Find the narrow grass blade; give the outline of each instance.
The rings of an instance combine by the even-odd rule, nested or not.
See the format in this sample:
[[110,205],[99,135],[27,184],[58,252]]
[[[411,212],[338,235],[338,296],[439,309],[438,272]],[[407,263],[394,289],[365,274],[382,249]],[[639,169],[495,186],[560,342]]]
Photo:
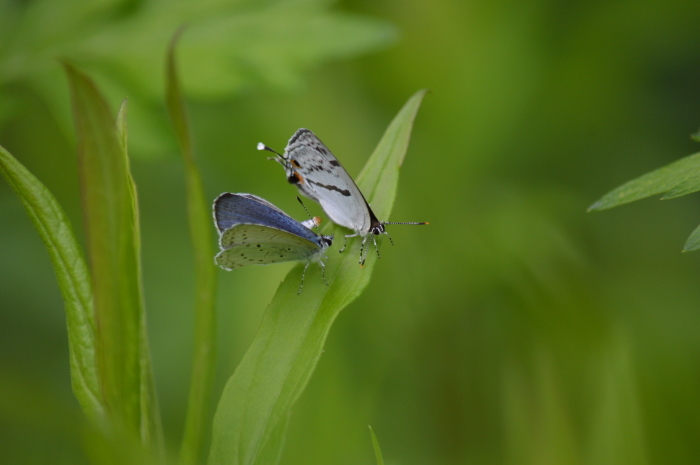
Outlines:
[[0,146],[0,171],[8,183],[17,194],[46,247],[54,269],[64,301],[66,314],[70,355],[71,379],[73,391],[87,417],[97,421],[103,417],[105,407],[98,381],[96,358],[96,345],[93,299],[90,283],[90,275],[81,249],[77,241],[70,223],[63,210],[49,190],[6,150]]
[[608,193],[589,207],[589,211],[607,209],[661,193],[668,193],[665,198],[676,197],[700,190],[700,152],[686,157],[628,182]]
[[210,404],[215,371],[216,323],[215,304],[216,282],[216,268],[213,262],[214,253],[210,202],[206,202],[200,174],[195,162],[190,133],[188,126],[184,104],[177,73],[175,55],[175,46],[180,34],[179,31],[171,42],[167,55],[166,86],[166,102],[169,115],[182,152],[185,167],[188,219],[195,260],[195,332],[193,366],[185,430],[180,453],[180,461],[182,465],[196,464],[202,456],[202,450],[207,431],[205,426]]
[[384,465],[384,461],[382,453],[377,439],[375,434],[372,429],[370,425],[369,427],[370,433],[374,451],[377,463],[377,465]]
[[[263,458],[275,456],[272,449],[281,447],[281,441],[272,440],[279,432],[278,428],[305,387],[318,361],[331,326],[341,310],[360,295],[368,284],[376,259],[376,254],[369,254],[364,267],[358,265],[360,242],[354,239],[343,254],[337,254],[338,245],[328,251],[326,274],[329,286],[324,284],[318,267],[312,265],[307,273],[303,293],[297,295],[303,264],[295,267],[280,286],[265,314],[259,330],[245,356],[226,386],[215,415],[209,465],[240,465],[263,464]],[[358,185],[380,219],[388,218],[393,204],[399,171],[408,145],[412,124],[425,92],[421,90],[409,100],[391,123],[358,179]],[[334,229],[337,237],[341,237],[347,230],[329,225],[324,232]]]
[[78,142],[78,155],[87,243],[91,269],[97,327],[97,359],[100,384],[109,415],[115,425],[141,438],[142,443],[150,449],[154,447],[154,439],[162,437],[161,431],[152,431],[159,424],[152,387],[148,346],[145,337],[145,315],[141,285],[139,229],[136,194],[129,170],[125,144],[126,138],[125,116],[122,109],[118,128],[104,99],[92,81],[66,62],[65,67],[71,89],[72,103]]
[[146,324],[145,305],[143,301],[142,270],[140,253],[141,247],[140,217],[138,203],[138,198],[136,185],[131,174],[130,163],[127,147],[128,136],[127,125],[127,107],[128,101],[126,98],[120,107],[116,121],[117,135],[122,148],[133,215],[133,238],[135,246],[137,265],[139,292],[142,300],[140,345],[141,349],[140,353],[141,385],[140,393],[141,419],[141,435],[143,443],[152,445],[158,456],[165,457],[164,441],[160,419],[160,414],[156,394],[147,335]]

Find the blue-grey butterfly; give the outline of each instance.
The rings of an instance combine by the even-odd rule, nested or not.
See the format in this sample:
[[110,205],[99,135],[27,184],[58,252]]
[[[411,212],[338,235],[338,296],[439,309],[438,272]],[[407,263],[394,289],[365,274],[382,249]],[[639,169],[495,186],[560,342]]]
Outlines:
[[[397,223],[380,221],[375,215],[370,206],[353,180],[334,155],[310,130],[301,128],[291,137],[282,155],[260,142],[257,148],[275,153],[278,157],[272,158],[285,168],[288,182],[297,186],[304,195],[318,202],[332,221],[355,232],[352,236],[347,234],[344,238],[359,236],[363,237],[360,253],[360,264],[364,263],[367,251],[365,244],[371,236],[378,255],[379,253],[376,242],[376,235],[387,234],[385,224],[429,224],[427,223]],[[345,245],[340,251],[344,251]]]
[[264,199],[251,194],[222,193],[214,202],[213,208],[215,224],[220,235],[219,240],[221,251],[215,258],[216,264],[225,269],[229,270],[248,265],[264,265],[288,261],[305,260],[306,265],[302,274],[302,282],[298,293],[302,291],[304,275],[309,264],[313,261],[318,262],[324,272],[324,251],[332,244],[333,236],[318,235],[309,228],[320,224],[320,219],[316,218],[300,223]]

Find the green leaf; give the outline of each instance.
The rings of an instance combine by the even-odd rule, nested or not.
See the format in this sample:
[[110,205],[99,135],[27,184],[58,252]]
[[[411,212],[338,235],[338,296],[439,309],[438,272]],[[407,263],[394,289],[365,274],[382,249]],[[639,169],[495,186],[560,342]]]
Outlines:
[[688,252],[695,251],[700,249],[700,226],[698,226],[691,234],[684,245],[683,252]]
[[304,83],[304,73],[324,62],[352,57],[385,47],[396,40],[397,30],[386,22],[338,11],[330,0],[276,0],[260,2],[235,2],[214,0],[202,2],[180,1],[175,2],[100,0],[34,0],[29,4],[16,7],[0,0],[0,102],[9,101],[13,87],[1,84],[17,82],[30,87],[43,98],[66,133],[70,134],[70,125],[65,116],[65,97],[56,65],[56,57],[69,57],[87,65],[105,93],[113,97],[127,95],[134,97],[134,118],[137,123],[132,131],[132,144],[144,155],[163,153],[170,136],[159,106],[162,96],[162,54],[175,30],[186,22],[189,26],[188,38],[181,44],[182,76],[186,95],[217,100],[253,85],[267,84],[292,89]]
[[167,56],[167,81],[166,100],[168,112],[181,148],[185,167],[188,220],[195,259],[195,274],[196,298],[194,311],[195,319],[195,332],[193,366],[185,430],[180,453],[180,464],[197,464],[201,458],[206,431],[205,422],[208,416],[215,371],[216,349],[216,316],[215,312],[216,268],[212,258],[214,254],[210,202],[206,202],[200,174],[195,162],[183,99],[177,74],[174,50],[179,37],[179,33],[172,39]]
[[78,157],[87,245],[91,269],[96,319],[99,323],[97,337],[97,359],[100,384],[110,418],[116,426],[139,437],[146,448],[159,450],[162,438],[155,399],[145,325],[145,313],[142,295],[138,212],[135,186],[131,177],[126,150],[125,108],[123,104],[117,125],[111,115],[106,102],[92,81],[69,64],[64,63],[71,89],[72,103],[78,142]]
[[[360,241],[355,239],[349,242],[348,250],[339,255],[337,245],[328,252],[330,256],[326,268],[326,277],[330,285],[324,285],[318,266],[309,266],[302,295],[297,295],[303,264],[294,268],[280,286],[265,314],[259,330],[246,354],[225,388],[214,419],[212,444],[209,459],[209,465],[247,465],[263,463],[262,457],[274,457],[282,442],[274,439],[280,434],[279,429],[290,409],[304,389],[318,361],[331,326],[340,311],[359,296],[368,284],[376,259],[376,254],[370,253],[364,267],[358,265]],[[399,169],[403,161],[415,116],[426,91],[418,91],[405,105],[392,122],[357,180],[359,186],[379,218],[386,220],[391,212],[398,182]],[[348,230],[328,224],[326,231],[334,230],[338,241]]]
[[[141,421],[141,437],[143,444],[152,444],[159,457],[164,457],[165,453],[159,409],[156,395],[148,344],[145,313],[145,305],[142,299],[141,305],[142,321],[140,339],[141,352],[140,361],[140,381],[141,387],[140,391]],[[131,173],[130,162],[127,152],[127,146],[128,136],[126,120],[128,98],[124,99],[118,113],[116,122],[117,134],[123,152],[133,216],[133,237],[136,253],[139,293],[143,300],[142,271],[140,252],[141,246],[140,217],[139,213],[137,189]]]
[[96,357],[96,342],[92,292],[90,285],[90,275],[81,249],[76,239],[71,225],[63,210],[48,189],[8,152],[0,146],[0,171],[11,187],[16,192],[46,247],[53,266],[64,301],[66,314],[70,354],[71,378],[73,391],[87,417],[96,421],[104,416],[105,407],[98,381]]
[[700,170],[682,181],[664,194],[661,200],[665,200],[680,197],[700,190]]
[[589,207],[589,211],[607,209],[658,194],[667,193],[666,198],[676,197],[700,190],[700,152],[681,159],[626,183],[610,192]]
[[377,462],[377,465],[384,465],[384,462],[381,450],[377,439],[375,434],[372,429],[370,425],[369,427],[370,433],[374,451]]

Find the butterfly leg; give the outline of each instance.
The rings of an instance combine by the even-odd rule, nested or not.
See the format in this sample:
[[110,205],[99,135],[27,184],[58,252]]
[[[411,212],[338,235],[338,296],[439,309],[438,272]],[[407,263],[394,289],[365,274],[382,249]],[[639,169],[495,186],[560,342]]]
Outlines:
[[393,240],[389,234],[388,232],[384,231],[385,232],[382,234],[386,234],[388,237],[392,246],[394,245]]
[[303,286],[305,274],[310,262],[311,261],[307,261],[305,266],[302,272],[302,277],[299,289],[297,294],[300,295],[303,289]]
[[325,264],[322,262],[320,262],[322,275],[322,278],[326,286],[328,286],[329,285],[326,279],[325,274]]
[[347,245],[347,238],[351,237],[355,237],[358,236],[358,233],[354,233],[356,234],[348,235],[344,236],[344,243],[343,247],[339,250],[339,253],[341,253],[346,249]]
[[377,245],[376,239],[376,235],[373,235],[372,237],[375,248],[377,255],[378,260],[380,258],[380,254],[379,249]]
[[365,236],[361,244],[360,253],[360,257],[359,264],[363,266],[365,262],[367,254],[368,251],[366,247],[369,236]]

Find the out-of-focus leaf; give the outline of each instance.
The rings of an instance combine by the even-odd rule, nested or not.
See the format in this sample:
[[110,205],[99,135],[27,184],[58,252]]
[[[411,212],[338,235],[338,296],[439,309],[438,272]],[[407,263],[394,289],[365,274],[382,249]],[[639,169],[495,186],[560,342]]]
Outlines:
[[81,249],[76,239],[71,225],[63,210],[48,189],[8,152],[0,146],[0,171],[12,188],[16,192],[46,247],[53,265],[65,305],[70,353],[71,378],[73,391],[87,417],[93,420],[102,419],[105,408],[97,376],[95,329],[93,305],[93,297],[90,285],[90,275]]
[[100,384],[110,418],[120,427],[140,438],[145,447],[158,449],[161,439],[150,369],[150,358],[145,329],[145,315],[141,285],[139,226],[135,187],[130,174],[125,145],[126,137],[125,114],[123,105],[117,126],[105,101],[92,81],[69,64],[64,64],[70,84],[78,144],[78,152],[84,216],[94,295],[95,314],[99,330],[97,334],[97,359]]
[[682,181],[671,189],[666,192],[662,198],[664,200],[680,197],[700,190],[700,170]]
[[[141,386],[140,396],[141,414],[141,427],[142,440],[143,444],[152,444],[160,457],[165,454],[158,402],[156,396],[146,329],[145,305],[142,300],[141,346],[141,358],[140,362],[141,376],[140,380]],[[118,138],[122,146],[133,215],[133,238],[136,252],[139,292],[143,301],[142,272],[140,251],[141,249],[141,233],[137,189],[131,173],[127,147],[128,137],[126,116],[128,99],[124,99],[117,115],[116,125]]]
[[668,193],[665,198],[676,197],[700,190],[700,152],[681,159],[626,183],[608,193],[589,207],[589,211],[607,209],[654,195]]
[[0,96],[4,100],[2,83],[27,81],[45,99],[57,117],[63,118],[64,93],[56,89],[57,77],[55,62],[58,57],[69,57],[86,65],[108,95],[138,97],[137,124],[132,134],[135,144],[144,151],[160,151],[168,137],[165,123],[157,106],[162,94],[163,53],[173,33],[185,22],[189,25],[188,35],[181,45],[182,80],[185,93],[200,98],[219,98],[241,90],[244,86],[262,83],[289,88],[301,84],[303,72],[324,61],[351,57],[388,45],[397,35],[395,29],[385,22],[330,10],[328,0],[275,0],[267,2],[212,1],[203,6],[202,2],[149,0],[138,2],[68,0],[64,3],[53,0],[36,0],[24,8],[8,8],[16,18],[0,35],[0,81]]
[[373,448],[374,450],[377,463],[377,465],[384,465],[384,461],[380,446],[375,434],[372,429],[370,425],[369,427]]
[[215,312],[216,268],[212,259],[214,254],[211,216],[209,204],[206,200],[200,174],[195,162],[184,102],[179,83],[174,52],[179,35],[175,35],[168,50],[166,72],[167,76],[166,102],[171,121],[181,149],[185,168],[188,220],[195,259],[195,292],[196,298],[194,310],[195,324],[194,356],[187,415],[180,459],[181,464],[197,464],[202,454],[203,445],[206,435],[206,429],[215,371],[216,350],[216,316]]
[[683,248],[683,252],[688,252],[695,251],[700,249],[700,226],[698,226],[691,234],[688,238]]
[[[363,268],[358,265],[360,240],[353,240],[343,254],[337,255],[337,246],[328,252],[330,256],[326,268],[326,277],[330,285],[324,285],[318,266],[310,267],[306,277],[302,295],[297,295],[303,264],[295,267],[280,286],[265,314],[259,330],[246,354],[225,388],[214,419],[212,444],[209,459],[209,465],[235,464],[244,465],[263,463],[261,459],[277,456],[274,452],[281,446],[280,441],[273,440],[279,433],[278,428],[305,387],[318,361],[331,326],[341,310],[360,295],[367,285],[376,261],[376,254],[370,253]],[[425,93],[421,90],[409,100],[391,123],[357,180],[359,186],[379,218],[387,219],[392,209],[399,172],[407,148],[413,121]],[[324,232],[335,231],[337,238],[341,238],[348,231],[328,224]]]

